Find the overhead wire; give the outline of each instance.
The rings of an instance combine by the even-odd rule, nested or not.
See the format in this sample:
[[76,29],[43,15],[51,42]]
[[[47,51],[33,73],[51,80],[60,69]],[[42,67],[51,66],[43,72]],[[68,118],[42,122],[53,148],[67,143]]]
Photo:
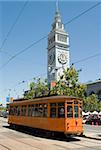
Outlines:
[[[10,58],[9,57],[8,61],[5,62],[0,68],[0,70],[3,68],[11,61],[15,58],[22,53],[26,51],[35,45],[38,44],[38,43],[48,37],[47,36],[46,34],[45,36],[44,36],[38,40],[32,43],[28,46],[25,48],[21,50]],[[74,17],[69,21],[64,24],[66,25],[72,22],[77,19],[81,16],[85,14],[89,11],[93,9],[101,4],[101,2],[98,2],[98,3],[89,8],[78,15]]]
[[23,6],[17,16],[14,22],[7,33],[6,36],[3,41],[0,48],[0,52],[2,52],[2,48],[3,48],[7,40],[11,33],[18,21],[24,10],[27,5],[29,0],[25,1],[25,2]]
[[82,12],[78,15],[74,17],[63,25],[66,25],[77,19],[88,12],[101,4],[101,2],[98,2],[98,3],[94,5],[86,10]]
[[70,64],[72,65],[85,61],[86,61],[95,57],[97,57],[101,55],[101,53],[97,53],[97,54],[92,55],[88,57],[84,58],[74,62],[75,63]]
[[[71,64],[71,66],[72,66],[77,63],[91,59],[95,57],[97,57],[101,55],[101,53],[96,53],[98,54],[92,55],[90,56],[79,60],[74,62],[74,63]],[[14,86],[16,86],[21,84],[26,83],[29,81],[33,80],[35,78],[41,78],[39,77],[47,74],[45,72],[44,74],[38,75],[34,77],[27,80],[24,80],[20,82],[17,82],[19,83]],[[79,72],[83,70],[81,69],[80,69],[76,71],[78,71]],[[9,90],[9,89],[8,88],[8,90]]]
[[1,91],[0,92],[1,93],[6,91],[9,92],[7,91],[12,91],[13,89],[13,92],[16,88],[18,86],[22,84],[28,83],[30,81],[38,79],[43,76],[45,77],[46,73],[45,73],[35,76],[32,78],[25,80],[23,80],[13,85],[12,86],[11,88],[7,88]]
[[9,60],[5,62],[0,68],[0,70],[12,60],[19,55],[32,47],[34,47],[32,46],[38,43],[47,37],[45,35],[44,37],[35,42],[31,44],[27,47],[23,49],[8,59]]
[[[97,57],[101,55],[101,53],[96,53],[98,54],[92,55],[90,56],[79,60],[74,62],[74,63],[71,64],[72,67],[73,65],[81,62],[84,61],[91,59],[95,57]],[[47,74],[45,73],[40,75],[34,76],[33,78],[27,79],[29,80],[24,80],[20,82],[17,83],[19,84],[17,84],[14,86],[13,86],[15,90],[15,86],[25,83],[27,83],[32,80],[34,80],[34,78],[36,79],[37,78],[41,78],[39,77]],[[83,70],[81,69],[80,69],[76,71],[78,71],[79,72]],[[10,89],[11,89],[11,88],[10,87]],[[7,89],[6,88],[6,90],[7,90]],[[8,88],[8,90],[9,90],[9,89]]]

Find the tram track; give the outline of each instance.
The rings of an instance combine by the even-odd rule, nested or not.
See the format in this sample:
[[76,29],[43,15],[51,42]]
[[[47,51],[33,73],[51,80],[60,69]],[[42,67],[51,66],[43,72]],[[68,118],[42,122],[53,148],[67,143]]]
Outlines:
[[101,146],[101,140],[99,139],[100,140],[96,140],[95,138],[83,137],[78,137],[80,136],[76,137],[81,140],[82,138],[83,141],[87,141],[88,143],[88,140],[92,140],[90,141],[91,143],[100,144]]
[[[40,148],[36,147],[31,144],[21,141],[16,138],[12,137],[14,138],[12,140],[20,143],[31,147],[35,149],[36,150],[42,150]],[[4,145],[0,144],[2,146],[8,150],[14,150]],[[9,136],[9,138],[10,138],[10,137]]]
[[[62,142],[67,142],[73,145],[74,145],[75,148],[75,145],[81,146],[86,149],[86,148],[94,150],[101,150],[98,148],[97,149],[94,147],[93,149],[93,146],[88,146],[86,145],[96,144],[94,145],[99,145],[101,148],[101,144],[99,140],[98,142],[96,139],[96,141],[93,139],[91,139],[83,137],[77,137],[79,136],[75,137],[74,137],[70,139],[68,139],[65,137],[62,138],[61,136],[60,138],[58,137],[51,138],[49,137],[47,138],[43,137],[38,134],[38,136],[36,135],[38,137],[45,138],[45,139],[49,139]],[[38,150],[42,150],[40,148],[36,147],[31,144],[27,143],[23,141],[21,141],[17,138],[13,138],[13,140],[14,140],[27,145],[35,148]],[[53,144],[51,145],[58,146],[59,146],[64,149],[66,149],[68,148],[59,144]],[[39,140],[35,138],[34,139],[34,140],[41,141],[39,138]],[[11,135],[7,136],[10,138],[13,136]],[[33,135],[29,135],[29,136],[34,137]],[[89,144],[87,144],[83,143],[85,142]],[[29,134],[28,131],[27,134]]]
[[[57,147],[58,150],[58,147],[64,149],[62,150],[67,150],[68,147],[69,150],[72,149],[67,146],[70,145],[73,147],[74,150],[75,146],[80,146],[81,148],[80,149],[82,150],[83,147],[83,149],[86,148],[84,149],[100,150],[100,148],[95,148],[94,146],[89,146],[89,144],[92,145],[90,144],[95,143],[95,145],[99,145],[99,147],[101,147],[101,146],[100,142],[96,141],[96,143],[94,140],[90,139],[87,140],[87,139],[80,137],[79,136],[79,141],[76,140],[77,141],[73,140],[74,139],[67,141],[69,140],[65,138],[63,139],[59,138],[61,139],[53,139],[57,142],[55,144],[54,141],[51,139],[53,142],[52,144],[51,142],[52,145]],[[17,138],[12,135],[14,134],[9,134],[11,135],[6,135],[5,134],[6,138],[12,139],[12,140],[23,144],[31,147],[35,149],[36,150],[42,150],[42,149],[25,141],[21,141],[22,138],[22,136],[19,140],[17,136]],[[1,146],[8,150],[13,150],[11,148],[2,144],[0,144]],[[38,139],[33,139],[36,140],[38,141]],[[65,142],[64,144],[62,143]],[[75,140],[76,138],[77,138],[76,136]],[[48,139],[50,139],[49,137]]]
[[[26,142],[22,141],[19,139],[13,136],[13,135],[5,135],[6,138],[12,139],[12,141],[18,142],[20,143],[29,146],[35,149],[35,150],[42,150],[39,147],[33,146],[32,144],[26,143]],[[14,150],[8,147],[8,146],[5,146],[6,145],[0,144],[3,147],[6,148],[7,150]],[[40,141],[40,140],[34,139],[34,140]],[[14,137],[12,138],[12,136]],[[21,138],[21,139],[23,139]]]
[[[23,131],[22,131],[17,134],[16,135],[15,129],[13,134],[12,130],[7,131],[9,130],[6,131],[10,134],[8,134],[4,131],[3,133],[2,131],[2,135],[6,137],[7,138],[12,140],[12,143],[14,140],[14,143],[17,142],[20,144],[21,143],[27,147],[27,146],[31,148],[32,149],[38,150],[42,150],[41,145],[40,147],[41,141],[42,141],[45,139],[47,144],[47,140],[49,140],[49,145],[57,147],[56,148],[56,150],[59,149],[68,150],[66,149],[70,150],[71,148],[76,150],[78,149],[82,150],[86,149],[93,150],[99,150],[101,149],[101,145],[100,141],[96,140],[83,137],[80,137],[78,136],[68,139],[64,136],[65,137],[52,137],[54,138],[48,137],[43,137],[38,133],[38,135],[34,134],[36,135],[30,134],[28,131],[27,133]],[[0,146],[6,150],[13,150],[13,148],[9,147],[11,146],[6,144],[8,143],[2,144],[1,142]],[[39,140],[39,146],[38,143],[35,145],[33,143],[29,143],[29,141],[27,141],[27,138],[32,138],[38,142]],[[23,140],[26,139],[25,141]],[[42,140],[40,139],[42,138]]]
[[75,143],[71,143],[75,145],[81,146],[86,149],[88,149],[88,148],[92,150],[101,150],[101,149],[93,147],[94,146],[88,146],[85,144]]
[[2,144],[0,144],[0,146],[8,150],[12,150],[12,149]]
[[31,147],[35,148],[37,150],[42,150],[40,148],[36,147],[31,144],[29,144],[25,142],[21,141],[17,139],[12,139],[20,143],[22,143]]
[[[92,149],[92,150],[101,150],[99,148],[95,148],[95,147],[94,148],[92,146],[87,146],[86,144],[82,144],[82,143],[74,143],[75,141],[71,141],[71,144],[73,144],[73,145],[78,145],[78,146],[81,146],[86,149],[86,148]],[[101,143],[98,142],[98,141],[95,142],[95,140],[92,139],[89,139],[88,140],[84,138],[80,137],[81,142],[84,142],[84,141],[89,143],[94,143],[98,145],[101,146]],[[67,147],[58,144],[51,144],[55,146],[60,147],[64,149],[67,150]],[[62,139],[62,142],[66,142],[66,141],[68,142],[67,139],[66,139],[63,141],[63,139]],[[33,147],[33,146],[24,142],[22,142],[23,143]],[[56,141],[58,141],[58,139],[55,139]],[[19,140],[17,139],[18,142]],[[39,150],[41,150],[38,148]],[[60,140],[61,141],[61,139]],[[81,139],[83,139],[81,140]],[[83,140],[83,141],[82,140]],[[20,141],[21,142],[21,141]],[[69,141],[70,142],[70,141]],[[75,146],[74,146],[75,147]],[[37,147],[36,147],[37,148]],[[69,148],[68,149],[69,149]]]
[[[100,147],[101,147],[101,143],[97,141],[95,142],[96,141],[92,139],[88,139],[88,140],[84,138],[80,137],[79,140],[80,138],[80,143],[76,143],[72,142],[72,144],[82,146],[86,149],[87,148],[94,150],[101,150],[101,148],[95,148],[94,145],[92,146],[88,146],[89,144],[94,144],[99,146]],[[82,142],[82,143],[81,144],[81,142]],[[84,143],[85,142],[87,143]]]
[[[75,146],[80,146],[80,150],[82,150],[82,147],[83,149],[90,149],[90,150],[100,150],[100,148],[96,148],[94,146],[87,146],[86,144],[82,144],[82,143],[74,143],[73,142],[71,144],[72,147],[74,147],[74,149],[77,149],[77,148],[75,148]],[[67,146],[63,146],[59,144],[54,144],[54,146],[57,146],[60,147],[64,149],[67,150],[67,148],[69,149]],[[73,145],[75,145],[73,146]],[[87,141],[88,142],[88,141]],[[71,148],[70,148],[71,149]],[[73,148],[72,149],[73,149]]]

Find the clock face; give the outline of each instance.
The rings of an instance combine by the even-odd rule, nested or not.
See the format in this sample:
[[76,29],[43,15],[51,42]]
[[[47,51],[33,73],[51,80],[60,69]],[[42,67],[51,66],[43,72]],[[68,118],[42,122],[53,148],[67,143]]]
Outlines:
[[58,55],[58,59],[59,63],[64,64],[66,64],[67,60],[67,55],[65,53],[61,53]]

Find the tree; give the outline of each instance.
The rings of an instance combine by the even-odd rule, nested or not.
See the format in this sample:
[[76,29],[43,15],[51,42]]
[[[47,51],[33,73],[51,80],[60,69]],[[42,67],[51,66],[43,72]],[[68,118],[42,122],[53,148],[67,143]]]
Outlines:
[[86,85],[84,84],[79,83],[78,81],[79,73],[74,67],[73,65],[72,67],[68,68],[65,70],[64,71],[62,76],[61,76],[59,81],[57,81],[55,86],[49,90],[48,85],[47,79],[43,80],[40,78],[36,79],[35,77],[34,80],[34,81],[30,83],[30,90],[25,94],[24,98],[26,98],[30,99],[36,97],[46,96],[53,95],[63,95],[72,96],[76,97],[83,98],[83,110],[86,111],[95,111],[93,110],[101,111],[101,101],[98,101],[98,97],[94,94],[93,94],[88,97],[85,95],[86,91]]
[[73,96],[82,98],[84,97],[85,89],[86,91],[86,86],[84,84],[80,84],[78,81],[78,71],[76,71],[76,70],[73,66],[69,68],[68,67],[65,71],[64,69],[63,75],[60,78],[60,80],[56,82],[56,86],[55,86],[49,90],[48,85],[47,79],[43,80],[39,78],[38,79],[34,78],[34,81],[30,83],[30,89],[26,95],[25,94],[25,98],[30,98],[43,96],[56,95],[62,95]]
[[25,94],[24,98],[30,99],[31,98],[44,96],[48,95],[49,90],[48,89],[47,79],[43,80],[39,78],[38,79],[34,78],[34,81],[30,83],[30,90]]
[[62,76],[61,76],[59,81],[57,83],[56,81],[56,86],[51,89],[51,93],[54,93],[58,95],[62,95],[73,96],[77,97],[84,98],[84,96],[86,89],[86,85],[84,84],[80,84],[78,81],[78,76],[79,78],[78,71],[76,71],[76,70],[73,66],[69,68],[68,68],[65,70],[64,71]]
[[91,112],[96,110],[97,111],[101,111],[101,101],[99,101],[97,95],[95,94],[93,94],[87,97],[85,97],[83,105],[83,109],[85,112],[90,111],[91,111]]

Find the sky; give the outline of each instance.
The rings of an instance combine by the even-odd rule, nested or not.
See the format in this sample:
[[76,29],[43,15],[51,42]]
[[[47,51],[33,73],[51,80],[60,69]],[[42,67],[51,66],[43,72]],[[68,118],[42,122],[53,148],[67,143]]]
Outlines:
[[[14,98],[21,97],[24,90],[27,90],[29,86],[29,82],[31,82],[34,77],[47,77],[47,36],[51,30],[51,26],[53,22],[55,14],[56,8],[56,0],[44,0],[36,1],[32,0],[32,1],[28,0],[27,2],[23,0],[11,1],[0,0],[0,102],[5,102],[5,98],[9,95]],[[83,12],[87,10],[101,1],[90,1],[84,0],[86,1],[78,0],[80,1],[74,0],[59,0],[59,8],[63,23],[65,24],[65,29],[68,33],[70,38],[70,60],[71,64],[73,63],[77,70],[82,69],[79,73],[79,82],[85,83],[89,81],[95,81],[101,77],[101,4],[83,14],[75,19],[74,18]],[[67,22],[72,21],[69,23]]]

